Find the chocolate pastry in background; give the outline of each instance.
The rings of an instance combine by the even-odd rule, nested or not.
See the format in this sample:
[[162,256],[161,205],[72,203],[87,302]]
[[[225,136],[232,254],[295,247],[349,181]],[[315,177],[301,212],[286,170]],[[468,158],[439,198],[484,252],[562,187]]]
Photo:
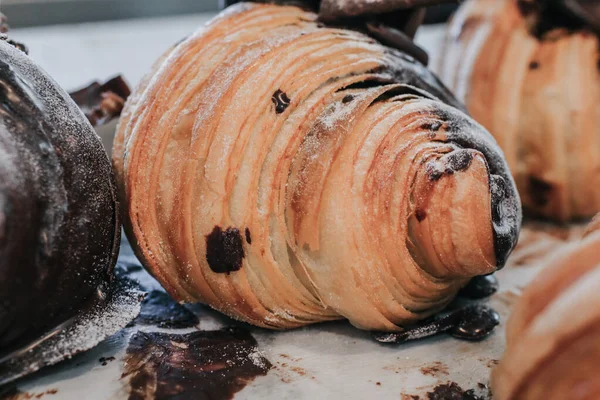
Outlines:
[[[135,318],[136,301],[115,288],[112,272],[119,248],[120,224],[116,190],[108,158],[91,126],[76,105],[62,89],[24,53],[5,40],[0,40],[0,174],[0,296],[0,384],[93,346],[128,323],[127,318]],[[47,348],[38,359],[35,347],[43,347],[45,342],[61,341],[61,333],[97,317],[101,322],[85,334],[85,340],[75,335],[66,338],[55,348]],[[120,306],[125,306],[118,312],[105,312],[108,307],[113,311]]]
[[532,400],[595,399],[600,398],[600,383],[597,378],[600,359],[600,233],[596,222],[580,242],[569,245],[552,260],[524,291],[508,322],[507,329],[507,346],[504,356],[499,365],[493,372],[492,383],[494,398],[499,400],[514,399]]
[[178,302],[204,302],[230,316],[270,329],[292,328],[321,321],[346,318],[358,328],[396,332],[443,309],[473,276],[488,274],[503,266],[517,239],[521,218],[517,192],[502,155],[490,134],[457,108],[461,106],[422,64],[360,32],[321,24],[315,14],[294,6],[242,3],[232,6],[166,54],[127,101],[115,141],[113,159],[123,205],[127,234],[141,261]]
[[83,112],[90,122],[94,127],[103,125],[120,116],[126,100],[131,93],[129,86],[121,76],[117,76],[102,84],[94,82],[87,86],[76,91],[69,93],[71,97]]
[[600,0],[468,0],[462,5],[449,26],[439,70],[441,78],[466,105],[473,117],[491,131],[503,150],[518,187],[525,211],[533,215],[564,221],[590,217],[600,210],[600,112],[600,71],[599,66],[600,50]]

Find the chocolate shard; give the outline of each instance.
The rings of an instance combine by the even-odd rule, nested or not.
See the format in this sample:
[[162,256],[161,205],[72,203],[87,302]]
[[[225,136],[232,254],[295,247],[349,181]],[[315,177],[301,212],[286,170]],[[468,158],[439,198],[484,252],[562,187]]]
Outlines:
[[457,3],[457,0],[398,0],[394,1],[386,0],[323,0],[320,5],[319,16],[323,21],[333,21],[350,17],[380,15],[401,10],[413,10],[418,8],[427,7],[448,3]]
[[429,58],[427,53],[413,42],[411,38],[403,32],[391,27],[375,23],[367,23],[367,29],[368,33],[385,45],[395,48],[411,56],[422,64],[426,66],[428,63]]
[[123,109],[126,100],[132,92],[122,76],[118,76],[102,84],[94,82],[87,86],[76,91],[69,93],[71,97],[81,109],[89,121],[93,126],[100,126],[109,122],[120,115]]
[[500,322],[500,318],[497,312],[487,306],[478,304],[471,304],[450,313],[442,317],[428,321],[424,321],[420,324],[409,328],[401,332],[373,332],[373,338],[377,341],[384,344],[399,344],[415,340],[422,339],[446,332],[458,339],[470,341],[479,341],[488,337]]

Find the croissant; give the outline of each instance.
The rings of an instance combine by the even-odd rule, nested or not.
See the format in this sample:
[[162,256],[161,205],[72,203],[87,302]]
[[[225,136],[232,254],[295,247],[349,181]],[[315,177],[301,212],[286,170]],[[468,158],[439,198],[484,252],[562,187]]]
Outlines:
[[533,215],[561,221],[590,217],[600,210],[600,178],[597,173],[600,168],[600,72],[597,65],[600,54],[600,8],[595,0],[470,0],[463,3],[449,26],[439,67],[440,77],[466,105],[475,119],[489,129],[503,150],[518,187],[525,211]]
[[[0,42],[0,174],[0,301],[0,364],[7,353],[38,340],[40,336],[57,326],[63,326],[96,299],[107,299],[120,243],[120,225],[116,189],[109,160],[97,136],[83,114],[64,91],[23,52],[4,37]],[[51,353],[55,363],[59,350]],[[0,386],[5,377],[1,371]]]
[[393,331],[442,309],[471,277],[491,273],[502,266],[515,243],[522,217],[516,188],[501,153],[489,133],[454,106],[461,107],[430,71],[411,57],[383,45],[363,33],[321,24],[315,13],[293,6],[240,3],[231,7],[164,55],[128,100],[115,139],[113,161],[124,209],[125,227],[139,258],[175,299],[184,302],[204,302],[226,314],[258,326],[275,329],[291,328],[321,321],[346,318],[358,328]]
[[600,355],[600,263],[600,225],[597,220],[590,228],[584,238],[560,253],[524,291],[507,324],[507,348],[499,366],[493,371],[492,384],[495,399],[545,399],[596,399],[600,397],[600,385],[597,378]]

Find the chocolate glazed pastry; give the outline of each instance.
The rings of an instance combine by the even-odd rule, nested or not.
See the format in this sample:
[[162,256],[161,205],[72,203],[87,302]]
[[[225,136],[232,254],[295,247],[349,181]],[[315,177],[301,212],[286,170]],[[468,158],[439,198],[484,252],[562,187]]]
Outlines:
[[515,243],[521,220],[518,195],[502,154],[489,134],[459,109],[460,105],[426,67],[398,50],[386,46],[361,32],[321,23],[316,14],[299,7],[268,4],[242,3],[232,6],[166,54],[128,100],[113,148],[113,160],[123,202],[126,231],[140,259],[177,301],[204,302],[230,316],[263,327],[275,329],[291,328],[321,321],[346,318],[358,328],[397,332],[443,309],[472,277],[488,274],[503,266]]
[[518,187],[525,211],[532,215],[562,221],[592,217],[600,208],[600,113],[597,108],[600,103],[600,0],[469,0],[462,5],[450,24],[439,69],[441,77],[465,104],[475,119],[491,131],[503,150]]
[[[40,345],[40,337],[54,336],[57,341],[56,326],[66,329],[86,310],[102,311],[101,304],[113,304],[112,273],[118,251],[120,227],[116,190],[108,158],[88,121],[67,94],[24,53],[2,39],[0,45],[0,207],[0,383],[24,372],[7,371],[4,367],[18,364],[19,350],[26,349],[32,355],[31,344]],[[110,326],[107,322],[90,335],[90,341],[108,336],[129,321],[121,321]],[[34,369],[69,355],[58,349],[51,356],[53,361],[41,359],[30,360],[24,368]],[[135,311],[125,310],[120,317],[125,318]],[[81,351],[85,346],[79,343],[76,351]]]
[[507,347],[502,360],[491,376],[494,399],[502,400],[513,399],[534,400],[591,399],[600,398],[600,383],[597,378],[600,361],[600,247],[600,225],[595,221],[581,241],[570,246],[552,260],[524,291],[507,324]]

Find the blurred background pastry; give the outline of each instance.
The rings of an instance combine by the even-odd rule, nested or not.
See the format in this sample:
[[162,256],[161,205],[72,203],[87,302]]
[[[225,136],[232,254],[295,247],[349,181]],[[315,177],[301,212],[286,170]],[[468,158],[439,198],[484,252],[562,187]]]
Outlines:
[[472,116],[492,133],[503,150],[517,184],[525,211],[531,215],[562,221],[592,217],[600,208],[600,82],[599,58],[600,2],[593,0],[467,0],[461,6],[449,25],[441,59],[437,69],[441,78],[466,105]]

